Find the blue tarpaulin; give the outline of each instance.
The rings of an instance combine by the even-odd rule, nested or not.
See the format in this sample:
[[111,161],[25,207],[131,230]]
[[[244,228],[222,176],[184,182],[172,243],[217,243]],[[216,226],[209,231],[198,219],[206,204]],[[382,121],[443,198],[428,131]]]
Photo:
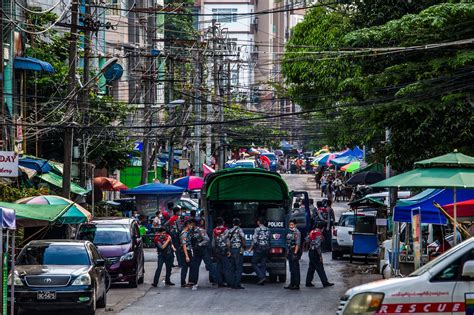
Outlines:
[[[430,224],[441,224],[443,225],[447,223],[446,217],[433,204],[434,201],[442,205],[454,202],[453,201],[454,195],[453,189],[428,189],[411,198],[399,201],[394,209],[394,221],[403,222],[411,222],[411,217],[412,211],[421,211],[421,223]],[[474,190],[464,189],[458,189],[456,193],[456,198],[458,202],[468,200],[474,198]]]
[[339,158],[351,156],[353,155],[353,151],[351,149],[347,149],[347,150],[340,152],[335,153],[336,157]]
[[22,158],[20,159],[19,160],[19,165],[27,168],[35,170],[40,173],[47,173],[51,171],[51,166],[49,165],[47,160],[40,159],[26,158]]
[[330,163],[336,166],[337,167],[341,167],[345,165],[349,164],[356,161],[359,161],[355,156],[349,155],[348,156],[340,157],[330,160]]
[[14,69],[32,71],[42,71],[50,73],[54,73],[55,71],[53,67],[50,63],[35,58],[29,57],[15,57],[14,62]]
[[353,154],[351,154],[360,159],[362,159],[364,154],[363,150],[361,150],[357,145],[353,150]]

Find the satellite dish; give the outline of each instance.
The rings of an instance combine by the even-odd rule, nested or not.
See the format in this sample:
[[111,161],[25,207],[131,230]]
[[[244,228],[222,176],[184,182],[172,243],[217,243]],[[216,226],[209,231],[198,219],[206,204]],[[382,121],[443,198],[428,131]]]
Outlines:
[[115,81],[121,78],[123,74],[124,71],[122,66],[119,64],[116,63],[112,65],[105,70],[104,75],[105,78],[107,83],[110,83]]

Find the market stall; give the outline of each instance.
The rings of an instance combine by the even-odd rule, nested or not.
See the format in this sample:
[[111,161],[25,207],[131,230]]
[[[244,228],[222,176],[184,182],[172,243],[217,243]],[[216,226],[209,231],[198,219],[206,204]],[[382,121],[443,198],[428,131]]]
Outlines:
[[[15,211],[7,207],[0,207],[1,224],[0,237],[1,254],[2,256],[0,266],[0,270],[2,271],[1,290],[2,298],[1,309],[3,315],[9,314],[14,314],[14,288],[13,281],[10,285],[10,299],[8,299],[8,275],[10,270],[13,274],[15,270],[15,238],[16,222]],[[10,312],[8,308],[8,300],[10,300]]]

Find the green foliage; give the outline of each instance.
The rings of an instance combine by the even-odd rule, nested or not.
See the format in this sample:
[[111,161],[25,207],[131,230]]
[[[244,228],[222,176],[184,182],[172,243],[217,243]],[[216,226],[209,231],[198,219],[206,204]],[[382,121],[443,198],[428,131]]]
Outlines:
[[[419,8],[404,8],[403,14],[383,9],[388,1],[364,1],[365,4],[376,3],[370,10],[362,5],[352,18],[335,11],[311,10],[303,22],[297,25],[287,48],[282,69],[288,84],[290,96],[307,109],[313,109],[318,112],[313,116],[316,122],[323,125],[323,141],[338,146],[344,145],[365,144],[375,149],[375,158],[379,160],[386,154],[396,170],[410,169],[414,161],[439,154],[443,154],[456,148],[467,154],[474,154],[472,92],[474,53],[472,44],[444,46],[444,43],[474,38],[474,4],[470,1],[434,5],[414,14],[434,1],[418,1]],[[335,51],[342,48],[347,49],[374,48],[370,51],[348,54]],[[384,142],[386,128],[391,130],[390,144]],[[397,47],[398,51],[388,51],[385,47]],[[379,15],[383,24],[376,22],[375,15]],[[417,46],[409,49],[399,49],[398,47]],[[376,24],[366,29],[357,27]],[[382,48],[381,52],[375,52],[375,48]],[[308,51],[317,52],[310,54],[301,54]],[[367,23],[360,25],[364,17]]]
[[5,185],[1,184],[0,187],[0,200],[6,202],[14,202],[20,199],[30,197],[42,195],[46,195],[49,193],[47,189],[43,188],[36,189],[32,188],[23,188],[25,187],[20,188],[14,187],[10,185]]
[[[173,39],[188,40],[195,39],[196,31],[193,26],[194,19],[192,15],[179,14],[175,15],[171,14],[166,14],[165,17],[164,28],[165,26],[165,39]],[[190,13],[191,11],[186,7],[194,5],[194,0],[165,0],[165,6],[173,8],[176,10],[181,10],[180,12]]]
[[[40,59],[50,63],[55,69],[55,73],[38,73],[36,78],[32,76],[28,76],[28,96],[37,93],[38,110],[36,114],[32,109],[28,114],[33,122],[35,117],[44,124],[59,124],[63,122],[68,107],[62,105],[67,94],[68,76],[69,69],[68,62],[69,47],[68,36],[51,31],[47,37],[37,36],[29,38],[29,46],[26,55]],[[76,141],[86,141],[88,149],[88,162],[95,164],[97,168],[106,167],[111,171],[125,167],[128,163],[128,154],[132,151],[133,141],[126,138],[128,134],[127,130],[103,131],[99,129],[89,130],[78,130],[74,131]],[[92,88],[89,94],[89,110],[87,114],[89,123],[97,127],[114,125],[124,120],[131,110],[128,104],[115,101],[112,97],[99,94]],[[62,147],[63,137],[62,130],[58,130],[42,133],[39,140],[42,145],[41,151],[44,158],[62,159]],[[77,109],[74,115],[74,122],[85,123],[85,111],[79,109],[84,105],[78,97]],[[55,15],[47,15],[47,18],[37,22],[41,25],[55,19]],[[94,77],[97,73],[91,72],[90,77]],[[78,68],[78,74],[81,74],[82,70]]]

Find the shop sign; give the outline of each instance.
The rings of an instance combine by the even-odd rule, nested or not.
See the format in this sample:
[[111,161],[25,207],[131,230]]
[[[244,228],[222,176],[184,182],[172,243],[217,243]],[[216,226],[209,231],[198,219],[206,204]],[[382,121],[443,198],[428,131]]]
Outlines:
[[15,152],[11,151],[0,151],[0,177],[17,177],[18,175],[18,161],[19,157],[18,156]]

